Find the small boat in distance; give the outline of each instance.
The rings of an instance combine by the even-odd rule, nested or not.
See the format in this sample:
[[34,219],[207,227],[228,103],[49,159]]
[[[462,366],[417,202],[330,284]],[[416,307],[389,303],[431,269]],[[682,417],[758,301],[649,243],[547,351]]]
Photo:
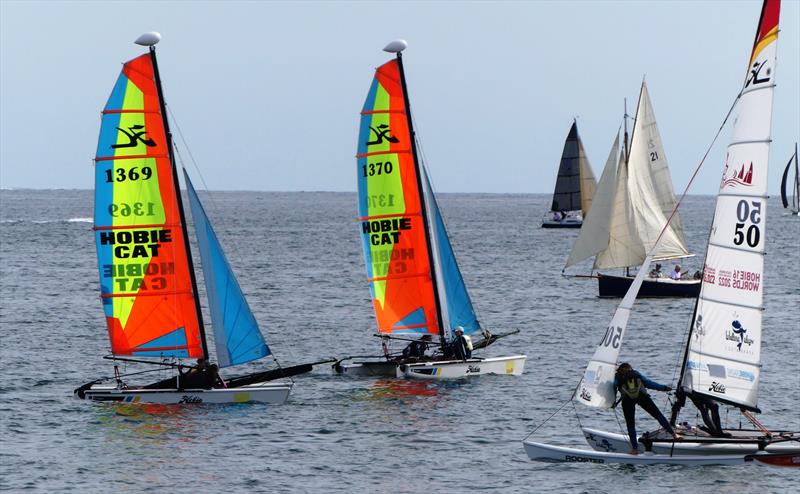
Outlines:
[[[644,455],[624,454],[632,447],[626,435],[582,427],[583,434],[593,450],[561,447],[525,440],[524,448],[532,460],[598,463],[703,465],[730,465],[757,461],[768,465],[800,467],[800,431],[770,431],[752,414],[761,412],[757,405],[762,356],[761,352],[764,284],[763,280],[768,164],[780,1],[765,0],[744,84],[736,102],[738,115],[733,121],[732,137],[719,189],[712,228],[709,236],[702,286],[690,324],[678,381],[679,390],[701,406],[717,403],[737,408],[753,428],[725,428],[713,434],[701,426],[676,423],[681,406],[680,399],[673,405],[671,423],[679,437],[661,430],[644,434],[639,440],[647,449]],[[572,398],[589,407],[609,409],[616,405],[615,373],[630,313],[653,256],[651,251],[640,268],[629,290],[618,307]],[[746,187],[730,179],[743,163],[753,167],[752,179]],[[656,237],[654,251],[667,229],[666,222],[662,234]]]
[[[791,214],[800,216],[800,173],[798,170],[798,152],[797,143],[795,143],[795,149],[794,153],[787,164],[784,170],[781,183],[781,199],[784,208],[790,210]],[[793,166],[794,172],[794,181],[790,181],[790,170]],[[790,202],[789,195],[788,187],[792,185],[791,198]]]
[[[419,379],[444,379],[486,374],[522,374],[526,355],[489,358],[457,358],[450,351],[458,329],[467,337],[483,338],[472,346],[476,350],[489,345],[504,335],[491,335],[479,322],[459,268],[426,169],[418,154],[403,66],[402,52],[407,46],[406,41],[396,40],[387,45],[383,51],[396,54],[395,58],[378,67],[362,110],[357,156],[359,226],[372,301],[383,346],[384,355],[371,360],[340,359],[333,367],[335,372],[346,375],[400,377]],[[433,355],[406,357],[390,351],[389,345],[394,339],[406,343],[427,339],[425,344],[440,347]]]
[[[624,117],[624,134],[623,149],[619,152],[619,135],[615,138],[594,197],[591,210],[584,219],[581,230],[565,265],[564,270],[590,257],[595,257],[592,270],[625,268],[625,275],[596,274],[600,297],[622,297],[630,287],[633,279],[629,272],[630,268],[641,265],[648,253],[654,248],[656,239],[676,205],[676,200],[664,150],[646,83],[642,81],[633,132],[629,142],[627,130],[627,110]],[[638,297],[694,297],[698,294],[700,281],[686,272],[677,280],[656,273],[644,280]],[[681,220],[677,211],[653,254],[655,261],[672,260],[691,256],[685,242]]]
[[[111,344],[112,360],[147,364],[171,368],[176,376],[143,386],[130,384],[115,364],[113,378],[98,379],[75,389],[77,398],[97,401],[135,403],[236,403],[245,402],[284,403],[294,385],[290,382],[270,383],[266,381],[312,370],[310,365],[271,370],[223,380],[210,362],[178,177],[154,46],[160,39],[159,33],[147,33],[136,39],[137,44],[149,47],[149,52],[126,62],[104,109],[95,162],[95,233],[100,279],[101,297]],[[189,178],[185,176],[201,257],[215,337],[216,354],[219,367],[228,367],[255,361],[271,354]],[[201,359],[196,366],[183,363],[183,359]]]
[[577,129],[577,123],[574,119],[564,144],[550,210],[542,220],[542,228],[580,228],[590,208],[597,184]]

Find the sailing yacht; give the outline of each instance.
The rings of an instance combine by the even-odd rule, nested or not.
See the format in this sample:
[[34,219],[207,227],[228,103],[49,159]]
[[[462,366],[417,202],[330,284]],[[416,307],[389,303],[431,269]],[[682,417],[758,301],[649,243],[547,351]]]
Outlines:
[[[467,337],[476,339],[472,349],[478,350],[511,333],[492,335],[479,321],[459,268],[427,171],[418,154],[403,66],[402,52],[407,46],[406,41],[398,40],[388,44],[383,51],[395,54],[395,58],[377,68],[362,111],[357,156],[359,226],[372,301],[385,354],[376,359],[364,361],[339,360],[333,367],[338,374],[400,377],[416,379],[443,379],[488,374],[520,375],[524,368],[526,355],[483,358],[455,358],[450,351],[458,329]],[[439,349],[425,358],[405,358],[390,351],[389,344],[395,339],[403,342],[416,341],[424,336],[439,338],[429,343]]]
[[[113,378],[92,381],[74,390],[78,398],[97,401],[133,403],[224,403],[245,402],[284,403],[294,385],[290,382],[266,382],[273,379],[311,370],[309,365],[259,372],[224,380],[209,369],[210,354],[202,316],[169,124],[167,119],[155,48],[161,37],[155,32],[141,35],[135,43],[150,48],[148,52],[125,63],[104,109],[95,162],[95,231],[102,303],[111,345],[112,361],[147,364],[172,370],[176,376],[146,385],[131,385],[115,364]],[[245,298],[189,177],[185,177],[201,258],[214,331],[217,363],[222,368],[244,364],[272,355]],[[187,377],[186,373],[210,373],[209,385],[198,388],[198,380]],[[186,359],[201,359],[196,366]]]
[[[800,172],[798,169],[798,152],[797,143],[795,143],[795,149],[794,153],[787,164],[784,170],[781,183],[781,198],[784,209],[789,209],[792,215],[800,216]],[[794,172],[794,181],[790,182],[790,171],[793,165]],[[789,198],[790,194],[788,188],[792,186],[791,197],[791,201]]]
[[[602,174],[593,201],[592,209],[585,218],[579,235],[565,264],[564,270],[594,255],[593,271],[597,270],[599,297],[622,297],[631,285],[633,278],[628,272],[631,268],[642,264],[648,252],[652,252],[656,262],[678,259],[691,256],[685,242],[682,223],[677,211],[656,247],[655,241],[676,205],[676,200],[664,150],[646,83],[642,81],[633,132],[628,140],[626,114],[623,148],[619,151],[619,137],[616,137]],[[644,281],[638,297],[692,297],[698,294],[700,279],[685,275],[676,281],[666,276],[647,277]],[[627,273],[621,276],[598,272],[600,269],[624,268]]]
[[577,123],[574,119],[564,144],[550,211],[546,214],[542,221],[542,228],[580,228],[583,220],[590,208],[597,184],[577,129]]

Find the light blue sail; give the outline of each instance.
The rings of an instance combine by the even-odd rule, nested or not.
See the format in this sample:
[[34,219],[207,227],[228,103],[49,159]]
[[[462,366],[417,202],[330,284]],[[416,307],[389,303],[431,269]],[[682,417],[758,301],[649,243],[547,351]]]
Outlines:
[[190,205],[200,252],[206,288],[212,319],[218,364],[221,368],[245,363],[267,356],[271,353],[259,329],[254,316],[244,296],[188,175],[184,170]]
[[481,331],[481,329],[449,239],[426,169],[424,175],[426,190],[426,200],[432,223],[432,232],[435,237],[434,245],[436,260],[438,264],[437,277],[441,278],[439,295],[441,304],[445,306],[446,312],[445,323],[448,327],[450,334],[459,326],[463,328],[465,334],[470,335]]

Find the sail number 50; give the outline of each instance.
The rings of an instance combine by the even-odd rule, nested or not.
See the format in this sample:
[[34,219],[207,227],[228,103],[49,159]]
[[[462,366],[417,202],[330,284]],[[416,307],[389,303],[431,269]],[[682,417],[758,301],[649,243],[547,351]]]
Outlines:
[[[751,247],[756,247],[760,241],[760,229],[758,225],[761,221],[761,207],[762,203],[759,201],[752,201],[740,200],[737,206],[736,212],[738,221],[735,225],[735,229],[733,242],[736,246],[741,245],[746,241],[747,245]],[[751,225],[745,229],[746,223],[749,219]]]
[[618,349],[620,345],[620,340],[622,333],[622,327],[616,326],[609,326],[602,340],[601,345],[605,347],[611,346],[616,349]]

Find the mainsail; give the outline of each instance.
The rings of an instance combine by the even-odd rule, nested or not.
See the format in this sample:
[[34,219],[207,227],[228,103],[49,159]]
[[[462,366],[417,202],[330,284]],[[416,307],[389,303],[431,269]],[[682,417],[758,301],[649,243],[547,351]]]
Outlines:
[[564,144],[550,211],[573,211],[582,210],[584,218],[590,209],[596,186],[596,181],[578,133],[576,120],[574,120]]
[[790,171],[793,163],[794,165],[794,176],[791,205],[792,211],[796,212],[800,211],[800,173],[798,170],[798,157],[797,144],[795,144],[795,149],[794,153],[785,167],[781,183],[781,199],[784,208],[790,208],[790,202],[788,198],[789,193],[788,190]]
[[744,84],[738,100],[738,114],[735,120],[720,187],[705,262],[701,290],[695,311],[680,385],[689,392],[710,397],[718,401],[757,411],[757,399],[761,362],[762,317],[764,282],[763,260],[766,234],[767,178],[772,113],[780,0],[765,0]]
[[256,360],[269,355],[270,351],[259,329],[258,325],[224,253],[217,237],[188,175],[184,169],[185,179],[201,257],[205,283],[214,332],[216,352],[219,366],[224,367],[236,365]]
[[104,109],[95,162],[95,230],[102,300],[113,354],[166,357],[203,357],[207,355],[189,250],[184,218],[164,115],[164,107],[158,84],[154,52],[126,62]]
[[440,334],[441,323],[424,208],[423,188],[418,171],[407,109],[407,100],[398,57],[377,68],[362,111],[358,145],[357,166],[360,228],[366,267],[379,331],[383,333],[420,333]]
[[596,196],[595,203],[603,202],[603,214],[588,215],[584,220],[581,233],[567,261],[565,268],[595,255],[594,269],[602,269],[628,267],[642,264],[649,252],[655,261],[690,256],[684,238],[682,225],[678,213],[674,214],[657,247],[655,240],[660,234],[675,206],[676,202],[666,159],[647,87],[643,80],[639,99],[635,124],[628,153],[621,152],[618,160],[609,159],[606,164]]

